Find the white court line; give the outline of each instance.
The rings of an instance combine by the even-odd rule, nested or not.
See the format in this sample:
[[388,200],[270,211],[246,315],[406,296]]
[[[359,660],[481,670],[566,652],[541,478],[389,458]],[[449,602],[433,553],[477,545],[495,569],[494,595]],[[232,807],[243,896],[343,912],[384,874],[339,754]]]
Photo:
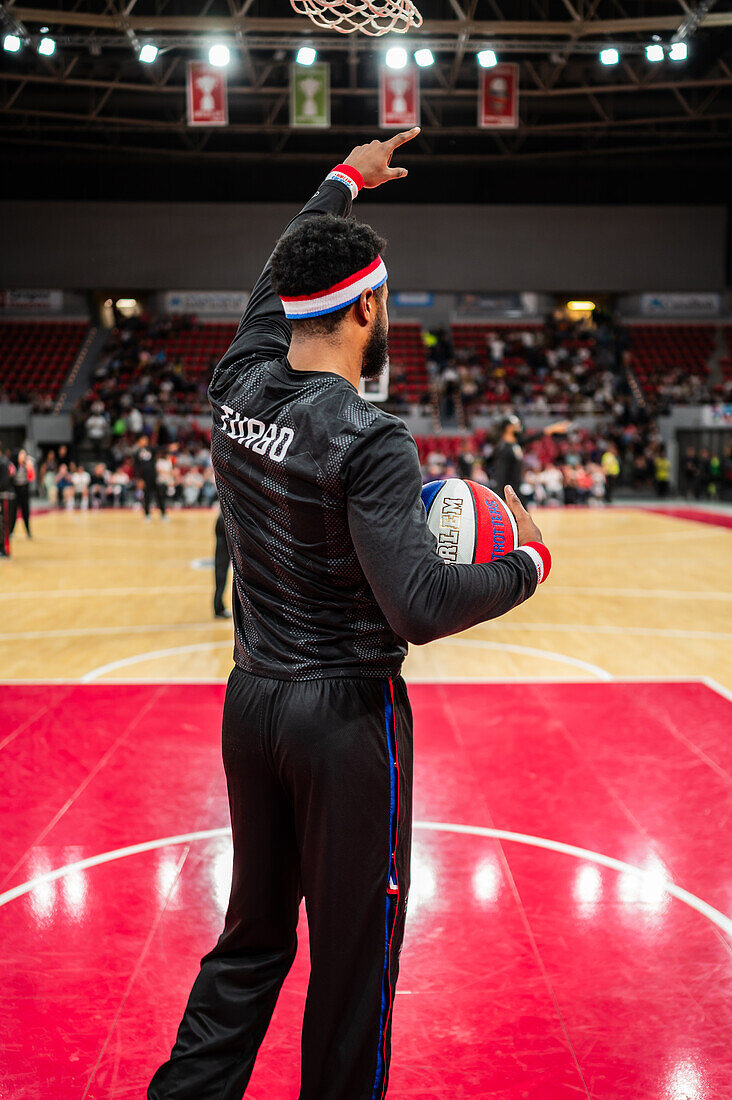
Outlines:
[[681,591],[662,589],[625,588],[605,588],[590,586],[585,587],[573,586],[552,585],[542,591],[545,596],[547,591],[551,593],[574,594],[582,594],[625,597],[647,599],[651,596],[666,599],[677,599],[727,601],[732,600],[732,592],[688,591]]
[[701,676],[699,679],[703,684],[713,691],[720,695],[728,701],[732,702],[732,692],[713,678],[705,676]]
[[108,672],[151,660],[172,656],[182,653],[196,652],[207,648],[226,647],[233,648],[233,638],[220,641],[201,642],[188,645],[150,651],[125,658],[96,667],[85,674],[80,678],[79,683],[85,684],[90,683]]
[[[644,880],[649,873],[647,869],[637,867],[598,852],[542,837],[487,827],[428,821],[414,821],[413,828],[429,831],[468,835],[508,842],[514,842],[583,859]],[[0,907],[30,892],[40,885],[52,882],[67,875],[144,852],[178,844],[230,836],[230,828],[224,827],[175,835],[113,850],[71,863],[40,875],[0,894]],[[732,939],[732,919],[695,895],[667,879],[662,883],[665,892],[701,914]]]
[[[440,675],[438,679],[435,675],[423,676],[406,674],[404,678],[408,686],[412,684],[453,685],[480,685],[531,684],[543,687],[555,684],[564,687],[574,685],[585,687],[595,682],[586,680],[532,676],[490,677],[486,676],[460,677]],[[696,675],[683,676],[673,675],[667,676],[639,675],[612,677],[611,683],[619,685],[628,684],[702,684],[732,702],[732,695],[725,687],[709,677]],[[116,679],[97,686],[120,685],[148,686],[174,684],[187,684],[192,686],[225,685],[229,677],[186,677],[162,677],[154,681],[135,678]],[[0,678],[0,686],[27,686],[78,685],[83,682],[80,678],[21,678]],[[223,644],[212,641],[211,646]]]
[[[168,593],[209,592],[210,585],[189,585],[167,586],[156,583],[148,586],[77,589],[0,592],[0,600],[17,599],[40,599],[119,596],[134,595],[154,595]],[[694,591],[681,591],[665,589],[625,588],[607,588],[591,586],[562,586],[553,584],[542,592],[545,596],[547,592],[558,594],[581,594],[646,599],[651,598],[723,601],[732,601],[732,592]]]
[[[485,629],[506,632],[536,631],[620,635],[632,635],[654,637],[666,637],[707,640],[732,640],[732,632],[610,625],[569,623],[515,622],[504,622],[492,629],[488,624],[479,624]],[[0,634],[0,642],[29,641],[58,638],[112,635],[116,636],[196,631],[226,627],[232,629],[229,621],[217,621],[213,619],[199,622],[148,624],[129,626],[112,626],[9,632]],[[536,650],[532,652],[544,654],[550,651]]]
[[605,681],[613,680],[612,674],[599,666],[568,655],[542,649],[506,643],[493,642],[481,639],[443,638],[429,644],[442,644],[454,646],[479,647],[526,655],[570,665],[581,669]]
[[[433,643],[485,648],[537,657],[573,666],[607,681],[612,680],[612,674],[598,666],[570,656],[536,648],[474,639],[440,639]],[[106,673],[147,661],[178,654],[195,652],[202,649],[233,645],[233,641],[229,639],[223,641],[212,641],[152,651],[134,655],[94,668],[80,677],[79,683],[90,683]]]
[[209,620],[198,622],[157,624],[145,624],[133,626],[111,626],[49,630],[44,631],[36,630],[32,631],[0,634],[0,641],[36,640],[51,638],[76,637],[103,635],[121,635],[159,633],[174,633],[182,631],[200,631],[204,629],[216,629],[226,626],[232,629],[230,620],[215,620],[213,617]]
[[0,599],[34,599],[45,600],[53,598],[71,598],[95,596],[101,596],[152,595],[174,593],[203,592],[210,592],[210,586],[194,585],[167,586],[155,583],[145,587],[123,587],[29,591],[0,593]]
[[626,535],[618,534],[614,535],[578,536],[554,536],[550,538],[551,547],[558,543],[577,544],[602,543],[604,544],[630,542],[634,544],[682,541],[693,538],[697,541],[704,541],[720,537],[732,533],[729,528],[718,528],[708,529],[711,525],[701,525],[695,521],[680,521],[689,523],[689,530],[645,535],[634,534],[630,532]]
[[[611,634],[647,636],[656,637],[675,637],[697,639],[732,640],[732,633],[725,632],[671,628],[638,627],[618,625],[602,625],[569,623],[503,622],[495,630],[506,631],[548,631],[596,634]],[[479,624],[485,628],[488,624]]]

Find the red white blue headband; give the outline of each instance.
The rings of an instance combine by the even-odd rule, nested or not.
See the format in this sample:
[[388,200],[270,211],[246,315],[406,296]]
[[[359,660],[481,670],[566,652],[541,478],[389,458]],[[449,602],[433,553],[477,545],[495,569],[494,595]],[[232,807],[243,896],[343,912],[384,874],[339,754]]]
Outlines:
[[387,270],[381,257],[377,256],[372,263],[340,282],[330,287],[312,294],[281,298],[285,314],[288,319],[297,320],[312,318],[336,311],[349,305],[356,301],[364,290],[370,289],[375,290],[387,281]]

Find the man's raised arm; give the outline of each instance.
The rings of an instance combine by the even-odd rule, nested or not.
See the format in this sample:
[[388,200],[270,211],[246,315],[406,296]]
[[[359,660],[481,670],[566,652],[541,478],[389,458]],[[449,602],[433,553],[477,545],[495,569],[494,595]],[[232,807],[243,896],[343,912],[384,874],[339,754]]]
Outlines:
[[[374,188],[389,180],[406,177],[407,169],[391,167],[390,163],[393,152],[420,132],[416,127],[384,141],[373,140],[370,144],[355,147],[344,162],[331,171],[310,200],[285,229],[285,234],[299,224],[302,219],[327,213],[348,217],[353,201],[362,187]],[[285,317],[281,301],[272,288],[270,278],[271,256],[255,285],[233,342],[215,370],[215,379],[233,365],[246,360],[261,361],[285,357],[289,348],[292,333],[290,323]]]

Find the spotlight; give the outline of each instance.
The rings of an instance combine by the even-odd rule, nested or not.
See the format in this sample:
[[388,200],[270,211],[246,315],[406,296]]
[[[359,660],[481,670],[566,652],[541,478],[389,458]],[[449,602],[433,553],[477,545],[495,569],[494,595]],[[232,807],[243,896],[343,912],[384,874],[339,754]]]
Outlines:
[[8,34],[4,37],[3,44],[3,49],[7,52],[15,53],[20,51],[22,43],[19,36],[12,34]]
[[615,48],[606,48],[601,51],[599,57],[602,64],[608,66],[616,65],[619,61],[619,51]]
[[230,58],[230,53],[229,48],[224,44],[218,43],[211,46],[209,50],[209,63],[215,67],[224,67],[229,64]]
[[434,64],[434,57],[431,50],[428,48],[424,48],[415,52],[414,59],[418,66],[423,67],[428,67]]
[[310,66],[317,60],[317,51],[313,48],[309,46],[303,46],[298,51],[296,58],[297,63],[304,66]]
[[664,50],[662,45],[654,43],[646,46],[645,51],[646,57],[649,62],[661,62],[664,58]]
[[596,303],[591,300],[571,300],[567,302],[567,309],[572,312],[593,312],[596,308]]
[[44,56],[51,56],[55,53],[56,45],[54,39],[47,37],[43,37],[37,47],[38,53]]
[[669,58],[674,61],[682,61],[687,59],[688,55],[688,47],[686,42],[682,41],[678,41],[671,44],[669,52]]
[[495,52],[489,48],[481,51],[477,54],[477,59],[480,66],[484,68],[494,67],[497,63],[497,58]]
[[387,51],[385,60],[387,66],[393,69],[400,69],[405,67],[408,59],[406,49],[396,46],[391,48]]
[[140,62],[147,64],[152,64],[156,59],[159,51],[157,46],[151,43],[146,43],[140,48],[139,57]]

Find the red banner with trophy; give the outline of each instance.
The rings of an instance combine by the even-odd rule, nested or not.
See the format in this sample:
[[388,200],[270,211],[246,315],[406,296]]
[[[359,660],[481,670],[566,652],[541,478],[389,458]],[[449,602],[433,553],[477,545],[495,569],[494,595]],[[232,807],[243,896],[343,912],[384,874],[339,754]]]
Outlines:
[[228,108],[226,76],[222,69],[214,68],[200,62],[189,62],[187,74],[187,120],[189,126],[228,126]]
[[478,123],[481,128],[516,129],[518,124],[519,65],[506,62],[481,71]]
[[381,68],[380,76],[380,128],[408,128],[419,124],[419,79],[417,69],[391,70]]

